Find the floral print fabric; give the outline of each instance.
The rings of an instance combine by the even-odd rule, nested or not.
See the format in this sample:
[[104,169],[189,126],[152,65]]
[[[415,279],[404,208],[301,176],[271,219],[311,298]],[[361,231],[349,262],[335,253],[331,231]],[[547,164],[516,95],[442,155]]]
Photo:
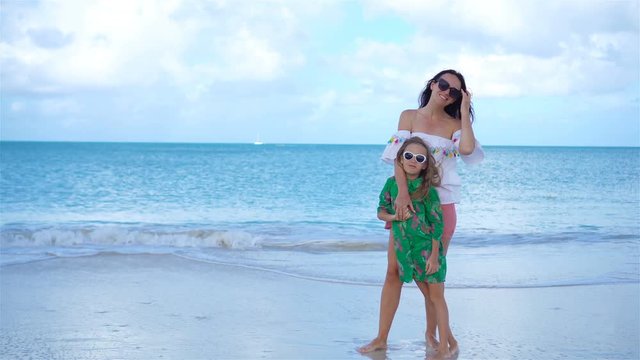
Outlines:
[[[433,186],[423,198],[411,200],[416,211],[411,218],[405,221],[393,221],[391,230],[393,237],[394,247],[398,263],[400,279],[404,282],[418,281],[432,283],[440,283],[445,281],[446,275],[446,260],[441,239],[443,230],[442,212],[438,195]],[[378,210],[385,209],[389,214],[394,214],[393,204],[398,192],[397,184],[394,177],[390,177],[381,190]],[[432,252],[434,239],[439,243],[439,251],[438,258],[440,265],[439,270],[435,273],[427,275],[426,270],[427,261]],[[408,180],[409,194],[415,192],[420,186],[422,179]]]

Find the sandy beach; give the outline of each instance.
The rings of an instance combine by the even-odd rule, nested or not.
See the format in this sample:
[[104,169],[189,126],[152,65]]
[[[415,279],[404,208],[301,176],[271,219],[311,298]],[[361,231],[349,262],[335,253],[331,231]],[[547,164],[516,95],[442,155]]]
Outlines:
[[[354,350],[375,336],[380,287],[315,281],[241,267],[196,262],[171,255],[100,255],[80,258],[63,258],[1,267],[1,316],[0,359],[367,359]],[[504,289],[451,289],[447,291],[453,331],[460,343],[459,359],[635,359],[639,358],[640,284],[561,287]],[[406,286],[389,340],[389,350],[367,356],[376,359],[425,359],[433,355],[425,349],[423,300],[417,288]]]

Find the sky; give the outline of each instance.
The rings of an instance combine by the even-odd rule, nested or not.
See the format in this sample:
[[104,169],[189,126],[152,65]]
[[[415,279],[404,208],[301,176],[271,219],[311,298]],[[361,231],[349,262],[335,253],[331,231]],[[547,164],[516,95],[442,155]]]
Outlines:
[[258,137],[266,143],[384,144],[396,128],[401,111],[415,107],[426,82],[443,68],[461,71],[473,95],[475,135],[483,145],[588,146],[640,146],[640,9],[638,0],[487,0],[483,1],[397,0],[343,1],[255,0],[0,0],[0,140],[251,143]]

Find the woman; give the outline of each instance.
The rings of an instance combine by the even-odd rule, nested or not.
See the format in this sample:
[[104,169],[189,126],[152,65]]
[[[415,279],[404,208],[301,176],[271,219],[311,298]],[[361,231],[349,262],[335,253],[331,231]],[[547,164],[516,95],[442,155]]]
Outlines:
[[[403,215],[402,220],[409,218],[414,211],[406,184],[406,178],[400,166],[395,160],[398,150],[406,139],[416,136],[424,140],[428,145],[439,167],[441,178],[441,184],[437,189],[442,206],[444,229],[442,240],[445,256],[456,226],[456,215],[455,204],[460,201],[460,188],[461,182],[456,169],[456,162],[458,157],[469,164],[475,164],[484,160],[484,153],[479,143],[475,138],[472,126],[474,113],[471,104],[471,95],[467,90],[466,83],[462,74],[454,70],[443,70],[430,79],[420,97],[420,108],[403,111],[400,116],[397,133],[392,136],[382,156],[383,161],[394,164],[394,172],[398,185],[398,195],[395,201],[395,212]],[[381,295],[379,329],[377,337],[358,350],[362,353],[386,349],[388,334],[399,302],[402,285],[398,275],[398,265],[393,246],[392,234],[390,234],[388,253],[388,263],[387,272]],[[427,344],[433,348],[441,348],[435,336],[437,326],[434,306],[431,301],[426,300],[427,323],[426,338]],[[457,341],[452,336],[443,340],[452,353],[457,351]]]

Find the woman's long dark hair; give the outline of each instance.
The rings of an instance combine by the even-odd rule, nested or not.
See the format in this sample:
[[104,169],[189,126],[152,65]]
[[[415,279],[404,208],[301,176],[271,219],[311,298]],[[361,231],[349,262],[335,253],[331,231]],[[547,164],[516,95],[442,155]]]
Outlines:
[[[457,77],[460,81],[462,90],[466,92],[467,90],[466,83],[463,75],[456,71],[451,69],[441,71],[437,74],[430,80],[428,82],[425,88],[422,92],[419,98],[420,104],[420,108],[426,106],[429,101],[432,92],[431,87],[433,83],[438,81],[443,74],[448,73],[453,75]],[[444,109],[447,114],[456,119],[460,119],[461,115],[460,111],[462,100],[462,96],[453,103],[445,107]],[[470,110],[469,108],[471,122],[473,122],[474,116],[473,106],[470,103]]]

